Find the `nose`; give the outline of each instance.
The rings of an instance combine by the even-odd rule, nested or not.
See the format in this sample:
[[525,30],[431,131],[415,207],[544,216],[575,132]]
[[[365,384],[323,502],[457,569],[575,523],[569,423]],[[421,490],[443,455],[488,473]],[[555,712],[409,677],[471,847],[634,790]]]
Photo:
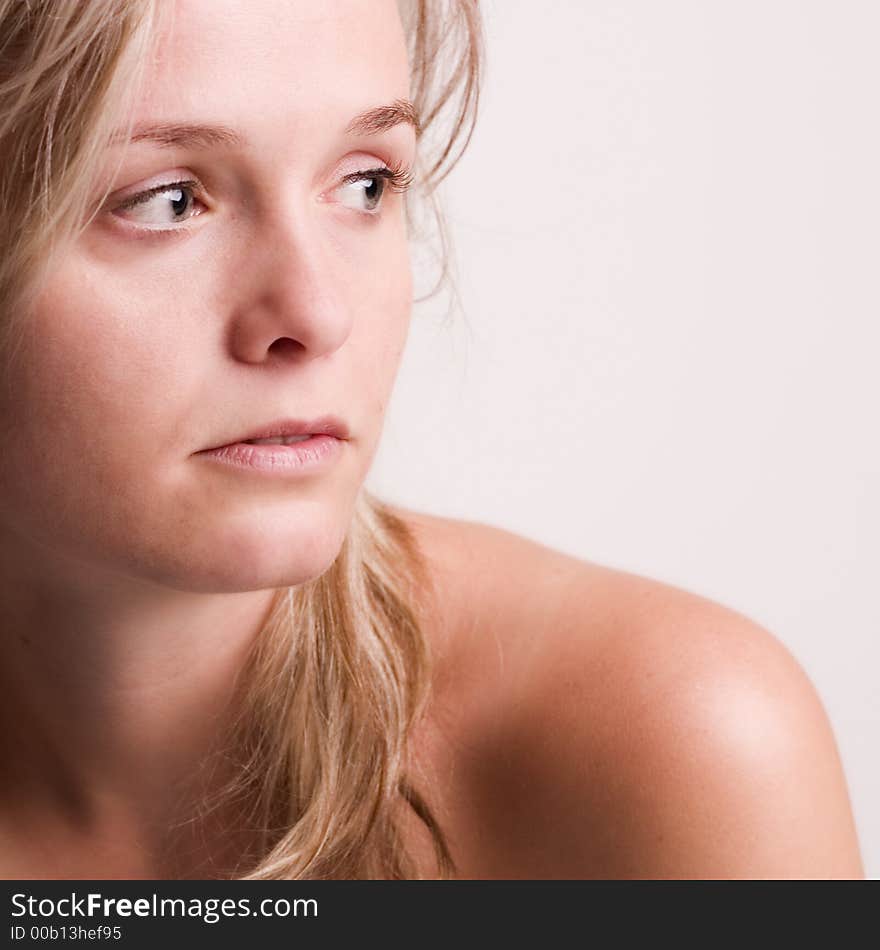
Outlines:
[[296,356],[304,360],[327,355],[340,348],[352,331],[352,314],[338,257],[321,237],[320,228],[310,227],[306,217],[289,215],[271,224],[262,226],[259,234],[241,254],[239,275],[234,278],[232,293],[235,305],[231,345],[237,359],[251,363],[262,363],[276,355]]

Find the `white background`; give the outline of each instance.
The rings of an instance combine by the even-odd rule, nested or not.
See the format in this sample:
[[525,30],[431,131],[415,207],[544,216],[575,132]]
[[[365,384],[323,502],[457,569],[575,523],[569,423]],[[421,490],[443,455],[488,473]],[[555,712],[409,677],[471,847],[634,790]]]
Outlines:
[[761,623],[787,645],[819,688],[839,740],[869,877],[880,877],[880,583],[880,453],[877,418],[880,401],[880,121],[880,4],[874,0],[565,0],[483,0],[488,68],[477,131],[465,156],[442,190],[458,264],[461,309],[447,322],[442,299],[417,306],[384,438],[367,485],[382,496],[418,510],[495,524],[586,559],[657,578],[722,602]]

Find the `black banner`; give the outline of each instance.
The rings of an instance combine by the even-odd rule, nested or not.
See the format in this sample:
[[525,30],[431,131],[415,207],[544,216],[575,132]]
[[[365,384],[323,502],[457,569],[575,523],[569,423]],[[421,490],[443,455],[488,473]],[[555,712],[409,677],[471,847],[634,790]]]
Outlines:
[[425,882],[59,881],[3,881],[3,945],[23,948],[58,947],[192,948],[225,946],[272,947],[332,947],[339,938],[389,948],[450,941],[456,946],[532,945],[551,948],[584,945],[643,947],[687,937],[706,947],[734,937],[750,946],[789,946],[798,931],[840,947],[861,945],[876,928],[877,882],[733,882],[475,881]]

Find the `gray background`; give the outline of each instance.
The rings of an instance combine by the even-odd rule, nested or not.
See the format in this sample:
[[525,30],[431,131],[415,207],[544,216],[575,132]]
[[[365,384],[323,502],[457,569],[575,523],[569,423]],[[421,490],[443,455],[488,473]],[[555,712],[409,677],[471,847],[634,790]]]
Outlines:
[[448,322],[443,297],[418,306],[384,438],[367,485],[385,496],[419,510],[496,524],[583,558],[664,580],[732,606],[772,631],[797,657],[825,699],[843,757],[869,877],[880,876],[880,798],[878,668],[880,529],[878,424],[880,333],[880,136],[878,118],[880,6],[875,0],[670,0],[496,1],[483,4],[489,65],[479,123],[469,151],[442,190],[458,264],[461,307]]

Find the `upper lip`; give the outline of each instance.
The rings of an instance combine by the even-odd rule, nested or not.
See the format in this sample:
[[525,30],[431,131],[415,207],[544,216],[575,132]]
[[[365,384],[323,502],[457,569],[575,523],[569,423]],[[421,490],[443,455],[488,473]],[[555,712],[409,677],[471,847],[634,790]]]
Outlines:
[[222,444],[218,448],[249,440],[288,436],[324,434],[329,435],[341,440],[349,440],[349,429],[343,420],[336,416],[330,415],[325,415],[312,420],[292,419],[283,419],[257,426],[249,431]]

